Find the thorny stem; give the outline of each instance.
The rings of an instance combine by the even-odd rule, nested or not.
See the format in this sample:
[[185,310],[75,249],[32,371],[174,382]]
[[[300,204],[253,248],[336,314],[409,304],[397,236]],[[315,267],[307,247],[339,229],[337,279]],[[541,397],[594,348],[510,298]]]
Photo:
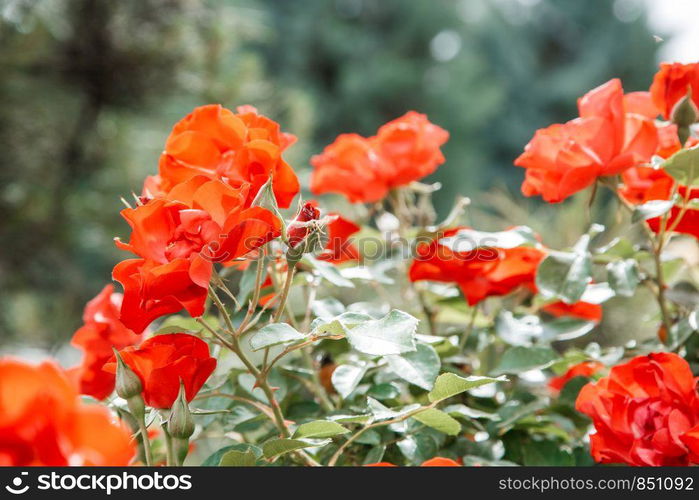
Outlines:
[[365,426],[350,437],[346,442],[342,444],[330,459],[327,465],[330,467],[335,466],[340,457],[347,447],[354,442],[366,432],[372,429],[379,427],[390,425],[395,423],[399,423],[419,413],[435,407],[439,401],[437,401],[428,405],[423,406],[405,414],[395,418],[369,424]]
[[224,305],[218,296],[213,288],[209,288],[209,295],[223,317],[226,325],[227,331],[231,336],[235,336],[235,328],[233,325],[231,318]]
[[[219,334],[202,318],[197,318],[198,322],[214,335],[239,358],[249,372],[255,377],[257,386],[260,387],[270,404],[272,411],[272,419],[282,436],[287,438],[291,435],[288,428],[281,408],[274,395],[274,391],[267,381],[267,371],[262,372],[249,360],[240,347],[239,339],[236,335],[227,340]],[[296,453],[305,461],[307,465],[315,466],[319,465],[315,460],[303,451]]]
[[468,324],[466,330],[462,334],[460,338],[459,345],[459,354],[463,353],[466,343],[468,339],[471,335],[473,331],[478,311],[478,306],[476,305],[472,307],[471,313]]
[[262,278],[263,274],[265,253],[263,249],[260,253],[257,263],[256,275],[255,280],[255,285],[252,298],[249,304],[244,318],[235,334],[239,336],[243,334],[251,319],[258,305],[262,286]]
[[147,466],[152,466],[153,464],[151,448],[147,430],[145,422],[145,415],[138,419],[139,433],[140,433],[143,445],[144,456],[145,462]]
[[198,395],[196,399],[197,400],[219,397],[228,399],[249,405],[255,408],[269,418],[273,422],[275,422],[272,408],[259,402],[243,397],[215,391],[214,392]]
[[295,264],[293,264],[288,266],[288,268],[283,286],[277,311],[276,311],[272,321],[274,323],[278,323],[286,310],[286,305],[294,274],[295,270]]
[[[404,193],[400,190],[393,190],[390,194],[389,198],[394,214],[398,220],[398,233],[402,238],[405,234],[405,228],[411,224],[412,219],[412,215],[406,204]],[[437,331],[434,312],[427,302],[421,290],[418,289],[413,282],[409,281],[408,289],[417,299],[427,320],[428,325],[431,335],[436,335]],[[401,259],[402,273],[403,275],[407,274],[407,269],[404,262]]]
[[418,289],[415,285],[415,292],[417,296],[419,302],[422,308],[427,320],[429,329],[431,335],[437,335],[437,327],[435,318],[436,314],[434,310],[428,303],[424,295],[424,291],[422,289]]
[[[661,257],[665,239],[664,229],[667,219],[665,217],[662,224],[663,230],[656,236],[645,222],[642,224],[651,245],[655,269],[655,280],[657,287],[656,294],[656,298],[660,311],[663,325],[669,335],[671,325],[670,316],[667,306],[665,292],[666,285],[664,279],[664,275]],[[613,186],[609,186],[615,194],[620,203],[624,207],[632,214],[634,210],[633,205],[623,198],[617,189]]]
[[311,372],[313,391],[320,401],[321,405],[324,409],[324,410],[330,412],[335,410],[334,406],[320,380],[319,374],[309,348],[302,348],[301,350],[304,360]]
[[165,439],[166,449],[166,466],[174,466],[174,453],[173,449],[172,438],[167,429],[165,425],[163,425],[162,428]]

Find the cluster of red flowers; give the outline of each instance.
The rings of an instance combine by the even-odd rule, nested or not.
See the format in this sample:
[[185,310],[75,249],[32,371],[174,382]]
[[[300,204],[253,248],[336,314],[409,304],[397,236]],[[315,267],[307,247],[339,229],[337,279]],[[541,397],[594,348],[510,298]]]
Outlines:
[[194,317],[202,315],[214,262],[229,262],[243,257],[280,235],[282,224],[270,210],[251,204],[261,188],[271,179],[273,192],[280,207],[288,207],[300,187],[293,170],[282,158],[282,152],[294,141],[294,137],[281,132],[278,124],[259,114],[251,107],[239,108],[237,115],[219,105],[199,107],[174,126],[160,160],[159,175],[146,180],[141,204],[133,209],[126,209],[121,213],[133,230],[128,244],[117,241],[118,247],[133,253],[139,258],[124,260],[114,268],[113,277],[125,287],[121,320],[136,332],[141,332],[156,318],[185,309]]
[[113,392],[115,384],[115,376],[103,369],[104,365],[113,358],[113,349],[120,349],[137,343],[141,338],[124,325],[119,318],[122,299],[122,295],[114,292],[112,285],[107,285],[96,297],[87,303],[83,315],[83,325],[73,334],[72,345],[83,351],[83,359],[80,365],[68,370],[68,375],[79,389],[80,393],[102,400]]
[[82,403],[78,394],[68,377],[54,362],[45,362],[36,366],[11,358],[2,358],[0,362],[0,466],[55,466],[76,465],[99,466],[127,466],[134,455],[135,450],[130,431],[118,423],[107,408],[99,405]]
[[274,192],[278,205],[287,209],[300,189],[297,177],[290,165],[283,160],[282,153],[297,140],[292,134],[281,132],[279,124],[260,114],[251,106],[237,107],[237,114],[219,105],[205,105],[197,108],[175,125],[167,141],[159,162],[159,174],[148,178],[144,185],[144,196],[155,197],[164,195],[183,182],[200,175],[219,180],[235,188],[246,187],[246,206],[250,205],[252,200],[261,187],[271,178]]
[[380,127],[376,135],[368,138],[355,134],[342,134],[319,155],[312,158],[311,162],[314,168],[310,187],[313,194],[340,193],[353,203],[370,203],[383,200],[391,189],[407,185],[434,172],[445,160],[440,148],[448,139],[449,135],[445,130],[430,122],[425,115],[410,111],[403,116]]
[[[683,146],[678,137],[678,124],[654,120],[660,115],[666,119],[671,119],[683,103],[691,107],[696,119],[699,102],[699,64],[662,64],[648,92],[636,92],[624,94],[620,80],[614,79],[589,92],[578,100],[579,117],[564,124],[555,124],[538,131],[514,164],[526,169],[522,191],[525,196],[541,195],[546,202],[559,202],[595,183],[598,178],[621,175],[624,183],[619,192],[629,203],[638,204],[653,200],[669,200],[675,192],[686,202],[699,198],[699,189],[677,184],[663,169],[650,167],[652,156],[667,158],[681,149],[699,145],[699,139],[689,136]],[[649,220],[648,224],[653,231],[667,230],[699,236],[699,209],[675,206],[666,218],[656,217]]]
[[[457,227],[445,231],[429,243],[421,243],[416,250],[417,254],[409,269],[409,277],[411,281],[437,281],[457,284],[470,305],[475,305],[492,296],[504,296],[518,289],[528,290],[533,293],[537,292],[535,281],[537,269],[547,252],[539,246],[521,246],[510,248],[502,248],[485,245],[476,247],[467,251],[457,251],[444,244],[445,240],[458,234],[465,227]],[[563,302],[554,302],[546,305],[541,309],[554,316],[569,316],[599,322],[603,311],[600,305],[583,302],[568,305]]]
[[[135,450],[129,432],[103,407],[81,403],[78,393],[104,399],[114,392],[117,363],[113,349],[139,379],[143,401],[152,408],[171,409],[183,384],[186,399],[191,402],[217,366],[205,341],[184,333],[157,335],[141,341],[141,335],[155,319],[184,310],[194,318],[204,314],[215,264],[243,269],[264,245],[285,233],[289,254],[276,265],[286,267],[294,250],[303,250],[322,215],[315,201],[306,202],[284,231],[276,211],[257,205],[263,187],[268,186],[279,208],[288,208],[301,188],[295,173],[282,155],[296,137],[282,132],[279,125],[247,105],[234,112],[217,105],[199,107],[174,126],[159,161],[158,174],[147,179],[137,206],[121,211],[131,230],[127,243],[116,238],[117,247],[134,255],[114,266],[113,278],[123,286],[123,296],[108,285],[85,307],[82,327],[74,333],[72,344],[84,352],[81,364],[65,372],[50,362],[35,367],[12,359],[0,359],[0,465],[123,465],[132,460]],[[649,91],[624,94],[620,80],[611,80],[578,99],[579,118],[539,130],[515,163],[526,169],[522,191],[526,196],[541,195],[547,202],[559,202],[606,177],[621,175],[620,196],[630,204],[669,199],[678,194],[686,203],[647,221],[651,230],[683,232],[699,238],[699,210],[686,206],[688,200],[699,198],[699,189],[678,184],[667,172],[650,166],[653,155],[666,158],[699,142],[692,136],[681,142],[678,108],[699,106],[699,65],[662,65]],[[610,375],[584,387],[577,398],[577,409],[591,418],[597,432],[591,436],[592,455],[598,462],[620,462],[635,465],[699,465],[699,396],[688,363],[675,354],[651,354],[612,368]],[[380,127],[372,138],[344,133],[312,160],[311,191],[316,194],[340,193],[353,203],[380,202],[390,191],[431,175],[445,160],[441,150],[450,135],[421,114],[412,111]],[[471,307],[492,296],[505,296],[517,290],[536,295],[536,270],[549,251],[540,243],[512,247],[485,245],[462,251],[446,242],[469,228],[456,227],[439,232],[431,242],[419,244],[408,279],[456,283]],[[335,264],[360,260],[360,252],[349,240],[361,227],[333,212],[325,219],[327,240],[316,258]],[[602,310],[600,304],[552,302],[540,307],[547,314],[601,322]],[[554,393],[575,377],[596,375],[605,368],[599,362],[584,362],[549,382]],[[438,456],[422,466],[453,466],[461,464]],[[656,120],[660,114],[674,123]],[[41,409],[51,404],[51,414]]]
[[[124,362],[139,377],[143,390],[143,398],[146,404],[154,408],[170,408],[177,397],[181,380],[184,385],[186,399],[191,402],[216,367],[217,361],[209,355],[209,346],[203,340],[188,334],[177,333],[157,335],[146,340],[138,347],[130,346],[120,351],[120,355]],[[103,367],[107,372],[116,373],[116,362],[110,362]]]
[[637,357],[626,363],[613,367],[609,376],[584,386],[577,399],[576,408],[591,418],[596,430],[591,436],[591,452],[596,461],[604,463],[622,463],[639,466],[679,466],[699,463],[699,396],[694,378],[687,362],[681,357],[671,353],[656,353]]

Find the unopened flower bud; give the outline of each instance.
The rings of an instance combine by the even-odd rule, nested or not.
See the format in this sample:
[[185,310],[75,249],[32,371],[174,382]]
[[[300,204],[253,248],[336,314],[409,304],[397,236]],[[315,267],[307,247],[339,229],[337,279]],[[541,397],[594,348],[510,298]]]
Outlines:
[[311,231],[311,226],[307,223],[320,218],[320,212],[315,203],[316,202],[306,202],[301,208],[295,219],[290,223],[287,230],[289,248],[294,248],[300,245],[304,241]]
[[174,438],[187,439],[194,433],[195,427],[194,421],[186,398],[184,384],[180,382],[180,390],[177,398],[173,404],[167,426],[169,434]]
[[673,107],[671,119],[673,123],[677,125],[679,139],[682,144],[685,143],[690,134],[690,126],[698,120],[699,116],[699,111],[692,100],[691,88],[685,97],[684,97]]
[[133,370],[126,365],[118,351],[114,350],[117,363],[116,378],[115,388],[118,396],[128,401],[130,399],[141,394],[142,390],[142,384],[140,379]]

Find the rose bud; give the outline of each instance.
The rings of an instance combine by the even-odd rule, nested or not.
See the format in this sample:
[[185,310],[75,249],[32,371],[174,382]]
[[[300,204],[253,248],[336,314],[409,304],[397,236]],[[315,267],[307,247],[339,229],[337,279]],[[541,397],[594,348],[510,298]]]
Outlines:
[[288,243],[291,248],[295,248],[301,244],[307,237],[311,231],[311,226],[308,222],[320,219],[320,212],[315,202],[311,201],[305,203],[301,208],[295,219],[290,223],[287,230],[288,238]]

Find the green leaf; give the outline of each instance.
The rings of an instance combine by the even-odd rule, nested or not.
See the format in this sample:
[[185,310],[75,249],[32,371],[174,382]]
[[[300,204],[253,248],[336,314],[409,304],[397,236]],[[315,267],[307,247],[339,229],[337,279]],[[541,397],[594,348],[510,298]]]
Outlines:
[[478,247],[494,247],[507,249],[525,245],[536,245],[538,242],[535,234],[532,229],[526,226],[518,226],[508,230],[499,232],[484,232],[471,229],[462,229],[452,236],[439,239],[440,244],[456,252],[468,252],[473,250]]
[[257,351],[269,347],[276,345],[289,343],[305,339],[307,337],[286,323],[273,323],[263,327],[252,335],[250,339],[250,345],[253,351]]
[[469,390],[488,384],[501,381],[507,381],[507,377],[502,377],[494,378],[482,376],[474,376],[462,377],[453,373],[444,373],[436,379],[433,390],[428,395],[429,402],[434,402],[441,401]]
[[357,423],[362,424],[366,423],[374,418],[373,415],[367,414],[362,415],[333,415],[326,417],[330,420],[340,423]]
[[342,276],[348,279],[357,279],[389,285],[393,284],[394,280],[384,274],[383,270],[376,268],[378,267],[358,266],[353,267],[348,267],[340,269],[340,272]]
[[687,149],[683,149],[674,154],[663,163],[664,170],[676,180],[680,184],[690,186],[699,184],[699,146]]
[[617,261],[610,262],[606,267],[609,284],[616,293],[621,296],[629,297],[633,296],[637,286],[640,282],[640,277],[636,261],[632,259],[626,259]]
[[243,452],[252,451],[256,457],[262,456],[262,451],[256,446],[245,443],[239,443],[227,446],[221,448],[208,457],[202,462],[202,466],[218,466],[226,453],[232,450],[235,450]]
[[522,449],[524,454],[523,461],[524,465],[529,466],[574,466],[575,462],[571,453],[561,448],[559,444],[552,441],[547,440],[545,441],[534,441],[524,444]]
[[559,317],[541,324],[543,332],[542,339],[548,341],[560,341],[571,340],[585,335],[593,330],[596,325],[595,321],[588,321],[571,317]]
[[333,297],[326,298],[315,300],[312,304],[311,308],[316,317],[326,320],[329,320],[345,312],[345,306],[340,301]]
[[311,325],[311,334],[314,336],[339,336],[346,335],[347,331],[364,322],[374,320],[374,317],[364,313],[349,311],[341,314],[335,317],[324,320],[319,318],[314,321]]
[[440,359],[434,348],[428,345],[420,343],[417,347],[416,351],[398,355],[385,356],[390,369],[399,377],[413,384],[426,390],[431,390],[441,367]]
[[368,391],[367,395],[379,400],[395,399],[400,395],[400,391],[396,385],[389,383],[383,383],[372,386]]
[[309,266],[321,276],[322,278],[338,287],[354,288],[354,284],[349,280],[342,276],[338,268],[332,264],[315,258],[309,254],[305,254],[301,261]]
[[439,446],[434,436],[427,433],[418,433],[420,434],[410,435],[404,439],[396,443],[397,446],[401,452],[408,460],[411,464],[416,465],[436,456],[439,450]]
[[510,373],[519,373],[535,369],[542,369],[551,366],[558,358],[556,352],[547,347],[532,347],[516,346],[508,349],[503,355],[498,365],[494,371],[495,374]]
[[452,416],[461,418],[468,421],[475,419],[483,419],[496,421],[500,419],[499,415],[495,413],[490,413],[475,409],[462,404],[452,404],[454,405],[449,405],[443,408],[443,411]]
[[222,466],[237,466],[235,467],[255,466],[257,461],[255,453],[249,449],[246,451],[231,450],[224,454],[221,459],[219,465]]
[[559,394],[558,401],[561,404],[565,404],[574,407],[579,393],[583,386],[590,382],[590,377],[576,376],[569,380],[562,389]]
[[675,204],[675,199],[669,200],[652,200],[635,207],[631,219],[633,223],[650,219],[667,213]]
[[339,366],[332,372],[331,380],[334,387],[343,399],[346,399],[354,390],[360,382],[366,372],[367,366],[365,365],[360,366],[345,364]]
[[699,289],[689,281],[679,281],[666,291],[666,297],[670,300],[690,310],[699,309]]
[[176,333],[180,333],[189,332],[190,330],[184,327],[176,325],[168,325],[170,326],[165,326],[158,329],[152,334],[154,335],[171,334]]
[[266,458],[271,458],[275,457],[304,448],[323,446],[331,442],[331,439],[319,440],[301,439],[279,438],[270,440],[264,443],[263,448],[263,453]]
[[363,461],[363,465],[381,462],[385,453],[386,449],[386,445],[379,445],[377,446],[373,446],[369,451],[365,457]]
[[603,282],[599,283],[589,283],[584,292],[580,300],[584,302],[588,302],[594,304],[601,304],[614,297],[615,296],[615,292],[608,283]]
[[539,265],[536,276],[536,284],[541,294],[547,298],[559,298],[565,302],[571,304],[579,301],[586,289],[591,279],[592,263],[589,252],[551,252]]
[[457,435],[461,430],[461,424],[455,419],[444,412],[434,408],[431,408],[413,415],[412,418],[440,432],[450,435]]
[[377,420],[383,420],[401,417],[421,407],[421,405],[417,403],[405,406],[397,410],[390,409],[371,397],[367,397],[368,408],[372,413],[376,421]]
[[304,423],[297,428],[293,436],[295,439],[306,438],[314,438],[319,439],[331,437],[349,432],[349,430],[336,422],[324,420],[318,420],[312,422]]
[[392,310],[389,314],[378,320],[366,321],[347,331],[346,335],[349,342],[356,350],[366,354],[379,356],[400,354],[416,350],[415,336],[418,320],[407,313],[397,310]]
[[543,334],[543,329],[541,325],[541,320],[538,316],[529,314],[525,315],[515,315],[513,312],[503,309],[498,314],[495,320],[495,331],[499,337],[509,344],[514,345],[531,345],[534,340],[539,340]]

